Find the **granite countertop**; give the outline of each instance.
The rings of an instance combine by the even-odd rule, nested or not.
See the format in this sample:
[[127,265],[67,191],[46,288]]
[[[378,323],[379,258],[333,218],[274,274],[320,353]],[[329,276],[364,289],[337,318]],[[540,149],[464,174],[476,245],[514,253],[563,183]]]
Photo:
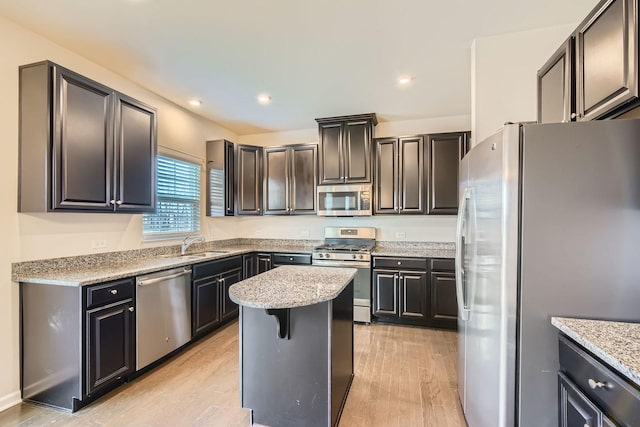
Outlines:
[[358,270],[351,268],[341,268],[285,265],[274,269],[232,285],[229,289],[229,296],[236,303],[247,307],[273,309],[290,308],[306,306],[331,300],[337,297],[353,278]]
[[635,323],[556,317],[552,317],[551,323],[562,332],[584,347],[638,386],[640,386],[640,323]]
[[213,252],[205,256],[190,256],[182,257],[178,254],[161,254],[145,258],[136,258],[134,253],[130,259],[111,260],[106,254],[103,263],[88,264],[83,262],[83,257],[60,258],[58,263],[52,266],[47,265],[39,270],[36,260],[28,263],[33,264],[33,268],[15,272],[12,276],[12,281],[65,286],[83,286],[115,280],[174,268],[248,253],[261,251],[277,253],[305,253],[310,254],[314,245],[293,245],[289,244],[273,245],[240,244],[217,247],[208,245],[204,251]]
[[421,258],[455,258],[455,243],[413,242],[379,242],[372,253],[373,256],[413,257]]

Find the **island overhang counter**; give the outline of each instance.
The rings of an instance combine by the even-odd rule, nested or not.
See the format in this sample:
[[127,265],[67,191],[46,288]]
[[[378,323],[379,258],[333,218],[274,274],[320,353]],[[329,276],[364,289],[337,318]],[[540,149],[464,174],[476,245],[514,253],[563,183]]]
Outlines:
[[242,407],[252,410],[252,423],[273,426],[337,426],[353,377],[353,279],[358,270],[351,268],[316,267],[310,266],[282,266],[232,285],[229,291],[230,298],[240,306],[239,342],[240,348],[240,398]]

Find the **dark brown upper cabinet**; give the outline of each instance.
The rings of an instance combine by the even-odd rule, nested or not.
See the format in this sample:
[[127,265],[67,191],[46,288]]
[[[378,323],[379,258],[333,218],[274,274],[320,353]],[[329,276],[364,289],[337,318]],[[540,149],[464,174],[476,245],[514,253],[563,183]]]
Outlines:
[[452,133],[433,134],[427,136],[427,178],[428,185],[427,214],[457,214],[458,206],[458,185],[459,163],[466,151],[471,132],[454,132]]
[[574,72],[574,38],[570,36],[537,73],[537,90],[538,104],[537,119],[539,123],[555,123],[572,121],[575,116],[575,96],[573,80]]
[[425,212],[424,194],[425,190],[424,157],[424,136],[414,136],[411,137],[375,139],[375,168],[374,179],[375,197],[374,214],[421,214]]
[[233,216],[235,212],[235,180],[234,175],[235,167],[234,144],[226,140],[216,140],[212,141],[207,141],[206,156],[207,162],[206,195],[206,215],[212,217]]
[[637,0],[603,0],[591,12],[576,30],[576,48],[577,120],[591,120],[614,115],[632,104],[636,104],[638,99],[638,32],[637,28],[638,8]]
[[312,214],[316,212],[316,188],[317,166],[317,144],[301,144],[297,145],[264,148],[264,213],[285,215],[298,214]]
[[371,148],[375,125],[377,125],[377,119],[375,114],[357,115],[315,119],[319,125],[320,154],[319,185],[349,183],[371,183]]
[[239,215],[262,215],[262,200],[263,172],[262,165],[263,151],[262,147],[243,145],[238,145],[237,150],[237,198],[236,213]]
[[157,138],[156,109],[51,62],[46,61],[20,67],[20,125],[19,212],[73,211],[122,212],[151,212],[155,210],[155,191]]

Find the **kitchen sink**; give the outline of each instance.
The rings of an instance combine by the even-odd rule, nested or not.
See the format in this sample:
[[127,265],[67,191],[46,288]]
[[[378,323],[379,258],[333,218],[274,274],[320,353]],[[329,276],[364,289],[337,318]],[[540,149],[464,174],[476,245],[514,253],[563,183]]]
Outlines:
[[175,258],[183,260],[194,260],[217,255],[226,254],[228,251],[206,251],[204,252],[194,253],[190,254],[178,255],[166,255],[162,258]]

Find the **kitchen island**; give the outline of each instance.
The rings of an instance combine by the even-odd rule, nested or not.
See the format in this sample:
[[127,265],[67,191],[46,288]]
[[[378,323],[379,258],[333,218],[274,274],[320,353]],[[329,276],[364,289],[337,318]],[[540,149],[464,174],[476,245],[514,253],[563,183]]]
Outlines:
[[274,426],[337,426],[353,377],[353,279],[357,269],[304,266],[283,266],[232,285],[229,292],[230,298],[240,306],[240,397],[242,407],[252,410],[253,423]]

